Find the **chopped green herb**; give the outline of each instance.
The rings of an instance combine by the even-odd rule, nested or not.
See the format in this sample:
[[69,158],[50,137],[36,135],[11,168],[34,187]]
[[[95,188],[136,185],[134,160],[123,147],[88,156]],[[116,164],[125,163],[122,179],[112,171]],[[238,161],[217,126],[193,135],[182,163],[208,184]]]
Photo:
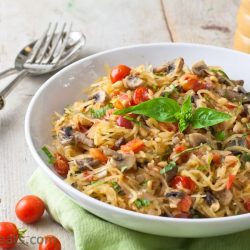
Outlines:
[[91,182],[90,186],[94,187],[92,186],[97,186],[107,183],[104,181],[92,181],[94,182]]
[[141,183],[139,184],[141,185],[147,185],[148,181],[149,180],[145,180]]
[[148,205],[152,202],[146,199],[139,199],[138,197],[138,199],[134,201],[134,203],[138,209],[139,208],[150,206]]
[[220,131],[216,133],[215,136],[216,140],[221,141],[225,140],[225,135],[226,137],[225,131]]
[[50,152],[46,146],[42,147],[42,150],[48,158],[48,163],[50,164],[54,164],[55,162],[55,158],[51,152]]
[[122,190],[120,185],[116,182],[111,182],[111,185],[118,194],[121,190]]
[[216,73],[220,73],[225,77],[228,79],[230,78],[228,76],[223,70],[219,69],[210,69],[211,72]]
[[176,162],[170,162],[169,164],[162,169],[160,171],[161,174],[163,174],[171,170],[176,167]]
[[96,109],[96,110],[92,108],[91,110],[90,108],[91,115],[94,119],[95,118],[99,119],[103,117],[104,116],[105,116],[107,110],[111,109],[113,106],[110,104],[107,105],[99,109]]
[[157,84],[153,84],[152,87],[153,91],[157,91],[158,89],[158,85]]
[[243,161],[250,162],[250,154],[244,153],[243,153],[241,158]]
[[200,166],[199,167],[198,165],[197,170],[203,171],[208,169],[208,166],[202,165]]

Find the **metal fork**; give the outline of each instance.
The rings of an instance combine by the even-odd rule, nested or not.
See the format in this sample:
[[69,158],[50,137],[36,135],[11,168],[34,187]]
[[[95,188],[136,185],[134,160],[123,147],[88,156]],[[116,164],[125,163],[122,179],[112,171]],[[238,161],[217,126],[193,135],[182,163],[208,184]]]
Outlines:
[[34,46],[30,55],[26,61],[23,66],[23,70],[21,70],[16,77],[16,78],[11,81],[5,88],[0,91],[0,111],[4,106],[4,100],[19,81],[29,74],[29,71],[36,72],[36,74],[44,74],[44,72],[48,73],[52,71],[57,65],[62,57],[68,42],[69,37],[71,30],[72,24],[67,25],[66,23],[63,24],[58,34],[56,32],[58,25],[58,23],[52,24],[50,22],[47,28],[42,37],[38,40]]

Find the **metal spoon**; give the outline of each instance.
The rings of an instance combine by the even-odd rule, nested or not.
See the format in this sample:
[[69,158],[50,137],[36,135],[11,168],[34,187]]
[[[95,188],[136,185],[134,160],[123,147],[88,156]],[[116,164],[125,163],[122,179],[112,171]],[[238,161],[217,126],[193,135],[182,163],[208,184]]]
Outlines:
[[51,67],[42,69],[33,67],[31,68],[24,67],[24,65],[28,59],[33,48],[37,41],[35,41],[30,44],[26,46],[20,51],[15,60],[15,66],[0,73],[0,79],[6,76],[10,75],[14,73],[18,73],[15,79],[8,84],[4,89],[0,91],[0,111],[4,107],[5,101],[4,103],[4,98],[8,95],[14,86],[23,78],[28,75],[40,75],[53,72],[65,66],[73,61],[78,55],[81,49],[86,43],[86,38],[82,33],[78,32],[70,32],[68,42],[64,53],[58,63],[52,69]]

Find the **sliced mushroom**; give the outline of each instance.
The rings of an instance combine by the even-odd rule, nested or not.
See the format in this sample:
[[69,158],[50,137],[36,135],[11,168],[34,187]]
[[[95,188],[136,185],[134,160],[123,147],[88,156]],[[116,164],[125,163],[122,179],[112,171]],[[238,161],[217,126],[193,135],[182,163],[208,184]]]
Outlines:
[[230,147],[236,147],[234,146],[238,147],[236,146],[242,147],[246,147],[246,142],[245,138],[241,137],[237,137],[229,141],[224,145],[224,149],[227,149],[231,151],[233,155],[238,155],[243,153],[243,152],[237,149],[236,150],[234,149],[230,149]]
[[103,102],[107,101],[108,97],[107,93],[104,91],[102,90],[100,90],[96,92],[90,99],[94,99],[96,101],[94,102],[101,103],[105,103]]
[[126,77],[123,82],[126,88],[133,89],[135,89],[140,86],[143,85],[144,81],[140,78],[136,76],[130,75]]
[[205,191],[205,195],[206,195],[204,198],[206,202],[210,207],[215,200],[215,197],[213,195],[210,191]]
[[107,156],[112,156],[111,159],[111,164],[116,167],[120,169],[121,169],[124,167],[126,167],[126,170],[133,168],[136,164],[136,159],[134,155],[135,154],[125,153],[117,152],[117,151],[110,149],[106,147],[105,147],[102,149],[104,154]]
[[244,110],[243,111],[246,116],[250,115],[250,104],[244,104],[243,106]]
[[173,73],[177,74],[181,72],[183,68],[184,64],[184,59],[182,58],[177,58],[161,66],[154,68],[153,71],[155,73],[164,73],[168,74]]
[[187,138],[191,147],[195,147],[200,145],[201,144],[208,143],[208,142],[210,143],[209,139],[204,135],[199,133],[192,133],[188,135],[187,134]]
[[217,198],[222,205],[227,206],[229,205],[233,198],[233,195],[230,190],[221,190],[223,191],[215,192],[214,193],[215,197]]
[[74,134],[74,141],[77,145],[77,143],[81,143],[88,146],[89,147],[94,147],[95,145],[94,146],[94,141],[86,136],[87,135],[83,133],[78,131],[75,131]]
[[166,178],[167,182],[169,182],[176,176],[178,171],[178,167],[176,166],[174,167],[169,171],[166,173]]
[[192,70],[194,74],[200,77],[204,77],[208,75],[208,67],[202,59],[201,61],[199,61],[192,66]]
[[250,103],[250,95],[241,93],[239,93],[231,89],[218,89],[218,94],[219,94],[224,97],[230,100],[231,101],[242,102],[243,104]]
[[66,126],[68,127],[64,127],[59,131],[58,136],[59,142],[63,145],[68,145],[72,143],[74,138],[73,135],[73,128],[70,126]]
[[116,150],[120,149],[121,145],[123,145],[127,142],[126,141],[124,137],[119,138],[115,143],[114,146]]
[[81,169],[81,171],[89,169],[92,170],[94,166],[95,167],[98,166],[100,163],[100,161],[91,157],[86,157],[86,158],[78,160],[75,160],[76,163],[80,171]]
[[236,87],[238,85],[243,86],[244,84],[244,80],[231,80],[234,84]]
[[245,87],[239,85],[235,87],[234,86],[233,91],[243,94],[247,94],[248,92],[243,88]]
[[166,193],[165,197],[166,196],[167,198],[171,197],[178,198],[183,198],[184,194],[184,192],[180,191],[173,191]]
[[120,169],[123,169],[121,168],[126,167],[126,170],[130,169],[134,167],[136,163],[136,159],[134,155],[135,154],[125,153],[118,153],[114,155],[113,155],[111,159],[111,164],[115,166]]

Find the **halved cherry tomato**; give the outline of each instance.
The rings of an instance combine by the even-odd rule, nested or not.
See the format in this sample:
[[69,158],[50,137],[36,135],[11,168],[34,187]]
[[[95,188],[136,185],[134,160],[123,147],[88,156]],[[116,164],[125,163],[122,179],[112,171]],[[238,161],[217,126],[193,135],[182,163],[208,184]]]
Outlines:
[[175,176],[171,182],[170,185],[172,187],[178,189],[178,188],[182,188],[190,190],[192,192],[196,189],[196,185],[194,181],[189,177],[183,176]]
[[125,152],[127,152],[134,151],[132,152],[136,153],[143,149],[144,145],[143,141],[139,140],[141,139],[136,138],[121,146],[121,150]]
[[52,235],[48,235],[44,237],[42,241],[39,245],[39,250],[61,250],[61,244],[59,240],[59,239]]
[[114,83],[118,81],[123,79],[124,78],[128,75],[130,74],[131,68],[127,67],[129,66],[123,65],[119,65],[115,67],[111,70],[110,77],[111,80],[113,84]]
[[19,238],[19,233],[17,228],[16,225],[10,222],[0,222],[0,248],[3,249],[7,249],[14,248]]
[[192,199],[189,195],[185,195],[178,204],[177,206],[178,210],[180,210],[182,212],[187,212],[189,211],[192,204]]
[[233,103],[229,102],[226,104],[224,105],[229,109],[233,109],[237,107],[237,105]]
[[230,174],[228,177],[228,181],[226,185],[226,189],[228,190],[232,187],[235,177],[235,175]]
[[132,129],[133,127],[133,126],[132,122],[128,120],[122,116],[119,116],[116,121],[118,126],[127,128],[128,129]]
[[246,143],[248,148],[250,149],[250,135],[246,136]]
[[148,88],[141,86],[143,87],[140,87],[136,88],[136,89],[133,94],[132,101],[133,99],[133,104],[136,105],[142,102],[149,100],[148,92]]
[[38,197],[34,195],[26,195],[28,196],[24,196],[21,200],[20,199],[16,205],[15,211],[18,218],[25,223],[29,224],[32,223],[37,222],[42,216],[45,210],[45,205],[43,201]]
[[244,202],[244,206],[247,211],[250,212],[250,200],[248,200]]
[[201,81],[196,75],[188,73],[185,73],[180,79],[180,83],[182,87],[185,92],[190,90],[194,90],[196,92],[201,89],[205,89],[206,87],[207,86],[203,83]]
[[217,165],[221,164],[221,155],[218,153],[214,153],[213,155],[212,162]]
[[60,175],[65,177],[67,174],[69,170],[69,165],[67,159],[59,153],[55,153],[55,160],[56,158],[54,165],[54,167],[57,173]]
[[174,150],[176,153],[180,153],[187,149],[188,148],[184,145],[179,145],[175,147]]
[[89,151],[90,155],[94,158],[99,160],[99,161],[103,163],[107,162],[108,158],[107,159],[106,155],[103,154],[99,149],[95,148],[90,148]]

